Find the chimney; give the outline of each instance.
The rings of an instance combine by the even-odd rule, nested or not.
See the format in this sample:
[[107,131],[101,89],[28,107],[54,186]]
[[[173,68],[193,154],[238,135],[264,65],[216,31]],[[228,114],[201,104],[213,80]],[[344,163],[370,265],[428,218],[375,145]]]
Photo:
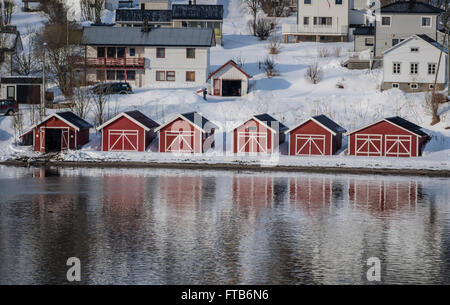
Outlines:
[[148,19],[149,18],[145,17],[143,19],[143,24],[141,28],[141,32],[146,33],[148,33],[150,31],[149,22],[148,24]]

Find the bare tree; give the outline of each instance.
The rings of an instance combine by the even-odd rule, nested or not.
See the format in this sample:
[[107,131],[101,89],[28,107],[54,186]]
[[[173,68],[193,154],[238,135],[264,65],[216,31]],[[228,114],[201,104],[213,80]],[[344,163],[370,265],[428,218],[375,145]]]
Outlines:
[[87,116],[91,109],[94,97],[94,95],[91,90],[90,88],[84,87],[79,87],[74,89],[74,93],[72,98],[72,102],[70,105],[70,109],[82,119],[86,119]]
[[93,6],[92,0],[80,0],[80,6],[81,16],[84,21],[94,21],[94,17]]
[[279,53],[281,49],[281,39],[278,37],[273,37],[269,39],[269,44],[267,47],[269,51],[269,54],[274,54],[272,55],[279,54]]
[[256,36],[261,40],[266,40],[270,35],[273,30],[273,28],[269,19],[260,17],[257,21],[256,24]]
[[256,28],[258,11],[260,10],[260,0],[245,0],[245,3],[252,16],[252,35],[256,36]]
[[94,7],[95,23],[101,23],[101,13],[104,8],[105,4],[105,0],[94,0]]
[[34,31],[29,25],[23,35],[24,36],[29,38],[29,43],[28,48],[19,53],[15,53],[13,57],[13,63],[12,70],[15,74],[27,76],[28,75],[34,74],[40,71],[39,56],[36,51],[35,48],[36,33]]
[[[109,95],[104,93],[106,92],[105,91],[100,89],[101,90],[96,90],[93,95],[93,109],[95,118],[95,122],[96,126],[100,126],[101,125],[105,122],[107,113],[107,106],[109,99]],[[106,87],[106,91],[110,90]]]
[[278,72],[276,68],[276,64],[274,58],[270,56],[267,56],[264,60],[263,64],[263,68],[267,77],[270,78],[271,78],[278,75]]
[[0,4],[0,29],[7,25],[11,24],[12,13],[14,12],[15,4],[13,0],[3,0],[3,4],[1,1]]
[[268,17],[279,17],[286,16],[289,8],[289,0],[259,0],[260,4],[260,6],[264,12],[265,12]]
[[319,63],[314,63],[310,65],[309,65],[307,70],[305,73],[305,78],[313,84],[317,84],[320,81],[322,72],[318,64]]
[[13,119],[11,123],[14,131],[14,137],[17,145],[18,141],[18,137],[23,134],[24,127],[23,116],[22,112],[20,111],[18,111],[13,117]]

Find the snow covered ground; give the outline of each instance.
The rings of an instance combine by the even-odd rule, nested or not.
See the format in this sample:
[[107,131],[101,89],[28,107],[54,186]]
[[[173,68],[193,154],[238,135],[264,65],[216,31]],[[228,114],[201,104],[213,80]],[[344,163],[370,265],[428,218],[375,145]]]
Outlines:
[[[91,142],[80,151],[63,153],[62,158],[69,161],[78,160],[104,161],[185,162],[232,163],[238,162],[251,163],[309,166],[326,166],[429,169],[450,170],[450,130],[444,128],[450,126],[450,105],[441,106],[441,123],[430,127],[431,117],[424,104],[424,94],[407,94],[397,89],[380,92],[381,70],[349,70],[341,66],[348,51],[352,49],[354,43],[316,43],[282,44],[281,52],[274,57],[280,75],[269,79],[259,67],[259,63],[268,55],[267,41],[261,41],[248,34],[247,22],[251,18],[246,12],[241,0],[201,0],[197,3],[218,3],[224,5],[223,45],[211,49],[211,69],[214,70],[230,59],[241,58],[245,63],[243,68],[252,76],[250,93],[242,98],[222,97],[210,97],[205,101],[195,93],[196,88],[164,88],[153,86],[141,89],[134,89],[134,94],[125,96],[114,96],[110,102],[111,107],[122,111],[138,109],[161,124],[181,112],[198,111],[222,128],[216,139],[216,152],[203,156],[181,156],[156,153],[157,143],[153,142],[147,153],[104,153],[99,151],[100,135],[92,131]],[[349,157],[344,148],[339,155],[331,157],[292,157],[288,156],[252,157],[223,156],[222,137],[227,137],[226,146],[230,148],[230,128],[254,115],[267,112],[291,127],[316,114],[325,114],[350,131],[384,117],[399,115],[423,127],[433,137],[424,150],[423,157],[410,159]],[[36,156],[28,147],[15,146],[11,117],[0,117],[0,161],[23,156]],[[43,17],[37,13],[27,13],[17,12],[12,20],[22,29],[28,24],[38,27]],[[308,65],[319,62],[322,72],[322,80],[316,85],[311,84],[303,78]],[[295,23],[295,16],[279,19],[275,35],[281,36],[281,23]],[[323,48],[329,49],[330,57],[320,57],[318,51]],[[340,57],[334,56],[336,47],[341,49]],[[24,108],[24,119],[29,122],[29,116]],[[337,83],[343,84],[343,89],[336,88]],[[286,152],[285,145],[280,151]],[[92,115],[88,120],[93,121]]]

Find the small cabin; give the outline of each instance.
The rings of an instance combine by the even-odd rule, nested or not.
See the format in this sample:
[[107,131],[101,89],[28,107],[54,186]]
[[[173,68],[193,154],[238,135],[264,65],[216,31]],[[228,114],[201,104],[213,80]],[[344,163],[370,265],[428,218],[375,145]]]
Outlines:
[[288,131],[289,135],[289,155],[333,155],[341,148],[342,142],[342,136],[346,131],[345,129],[329,118],[324,115],[318,115],[310,118]]
[[414,157],[421,156],[424,147],[429,138],[428,134],[423,131],[421,127],[396,115],[395,117],[386,118],[346,134],[349,136],[348,141],[348,154],[356,156],[375,156],[398,157]]
[[218,127],[200,114],[196,112],[190,112],[188,113],[180,114],[163,125],[157,128],[156,131],[159,131],[159,151],[162,152],[187,153],[203,153],[214,147],[214,134]]
[[247,73],[232,60],[229,61],[223,65],[218,69],[209,75],[209,79],[211,83],[210,91],[209,94],[215,96],[242,96],[247,94],[249,89],[249,79],[253,77]]
[[289,128],[268,114],[260,114],[252,117],[234,129],[233,130],[233,152],[237,154],[255,154],[259,153],[272,154],[285,140],[285,133]]
[[139,111],[129,111],[127,112],[122,112],[96,129],[102,133],[102,151],[106,151],[133,152],[137,151],[141,152],[145,151],[156,135],[155,129],[160,125]]
[[[73,113],[71,112],[58,112],[50,115],[37,124],[31,127],[29,131],[20,137],[23,138],[28,139],[27,142],[33,145],[34,151],[47,152],[54,152],[72,149],[78,149],[89,142],[89,129],[93,127],[93,126]],[[29,136],[32,132],[33,136],[33,142],[29,141]]]

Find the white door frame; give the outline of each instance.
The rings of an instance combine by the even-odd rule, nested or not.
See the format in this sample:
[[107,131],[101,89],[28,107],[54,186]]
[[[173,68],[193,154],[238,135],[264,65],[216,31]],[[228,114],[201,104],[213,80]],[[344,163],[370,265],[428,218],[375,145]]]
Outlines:
[[[318,150],[319,150],[320,154],[321,155],[325,155],[326,151],[326,136],[324,135],[310,134],[296,134],[295,139],[295,155],[311,155],[311,147],[313,143]],[[299,153],[308,143],[309,145],[309,150],[308,154],[301,154]],[[302,147],[298,148],[298,140],[302,140],[300,139],[306,140],[305,144]],[[323,140],[323,145],[322,149],[318,146],[315,140]]]
[[[411,157],[412,155],[412,136],[410,135],[386,135],[385,138],[385,156],[390,156],[397,157],[404,156]],[[405,153],[399,153],[397,148],[397,153],[391,152],[390,151],[395,147],[399,148],[400,145],[407,151],[409,152]],[[405,142],[403,141],[408,141],[409,143],[409,148],[408,148],[401,142]],[[388,149],[388,141],[394,141]]]
[[[355,137],[355,156],[361,155],[364,156],[370,156],[368,155],[377,156],[374,154],[378,154],[378,156],[382,156],[383,154],[383,144],[382,137],[384,137],[380,134],[356,134]],[[361,148],[366,144],[368,145],[368,149],[367,153],[365,152],[360,152]],[[373,143],[372,140],[376,140],[380,142],[380,146],[379,150]],[[365,141],[358,150],[358,137],[360,141],[361,140],[365,140]],[[375,148],[377,152],[371,152],[370,150],[371,146]]]
[[[258,153],[254,150],[259,146],[262,150],[261,153],[267,153],[268,149],[268,141],[267,134],[266,132],[248,131],[241,131],[243,132],[238,132],[238,141],[237,152],[240,153],[245,153],[247,152],[243,151],[246,145],[250,142],[251,144],[251,148],[249,153]],[[258,140],[260,138],[265,138],[265,147],[264,147],[260,144]],[[245,137],[246,139],[248,136],[248,140],[241,146],[241,137]],[[255,147],[255,142],[259,145]]]
[[[167,131],[163,134],[165,134],[165,143],[166,147],[165,151],[168,152],[193,153],[195,153],[195,147],[194,149],[195,143],[195,132],[193,131]],[[177,141],[178,141],[179,148],[181,143],[185,143],[192,149],[188,150],[171,150],[171,146]],[[168,146],[167,138],[168,134],[170,136],[175,136],[174,140]],[[185,138],[187,136],[188,136],[192,138],[192,147],[191,144],[187,142]]]
[[[123,151],[134,152],[139,150],[139,131],[137,130],[118,130],[110,129],[112,130],[108,130],[108,151]],[[129,150],[125,150],[124,147],[125,140],[129,141],[128,142],[134,149]],[[137,142],[136,147],[132,142],[128,137],[128,136],[132,136],[130,135],[135,135],[137,139]],[[120,150],[110,149],[115,146],[120,141],[122,141],[122,149]],[[117,140],[113,143],[111,143],[111,135],[114,135],[119,136]]]

